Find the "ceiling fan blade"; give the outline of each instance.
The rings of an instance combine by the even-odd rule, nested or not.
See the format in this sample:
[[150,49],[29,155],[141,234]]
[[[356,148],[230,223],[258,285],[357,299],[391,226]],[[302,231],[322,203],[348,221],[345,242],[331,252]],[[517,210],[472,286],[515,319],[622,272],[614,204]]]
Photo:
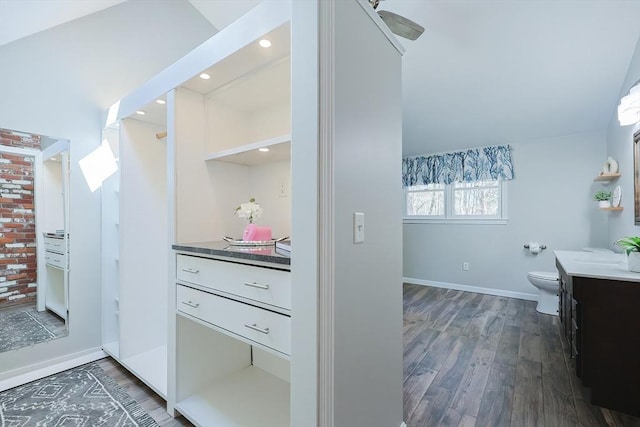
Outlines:
[[395,34],[410,40],[416,40],[424,31],[424,27],[404,17],[389,11],[381,10],[382,11],[377,11],[379,15],[392,32]]

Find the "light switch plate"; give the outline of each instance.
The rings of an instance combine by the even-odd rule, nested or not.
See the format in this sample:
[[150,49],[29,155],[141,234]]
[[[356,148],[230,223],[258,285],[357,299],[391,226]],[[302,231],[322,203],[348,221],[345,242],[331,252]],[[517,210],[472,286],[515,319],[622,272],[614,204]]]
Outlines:
[[353,238],[354,244],[363,243],[365,240],[364,216],[364,213],[360,213],[356,212],[353,217],[353,232],[354,230]]

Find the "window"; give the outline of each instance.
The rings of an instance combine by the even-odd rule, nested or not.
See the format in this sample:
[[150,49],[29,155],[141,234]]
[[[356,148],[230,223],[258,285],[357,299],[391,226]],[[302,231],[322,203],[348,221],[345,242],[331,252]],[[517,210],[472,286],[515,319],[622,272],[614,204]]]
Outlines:
[[506,184],[500,180],[488,180],[490,181],[459,182],[448,184],[433,184],[413,186],[405,188],[405,222],[446,222],[459,223],[467,220],[473,223],[506,223]]

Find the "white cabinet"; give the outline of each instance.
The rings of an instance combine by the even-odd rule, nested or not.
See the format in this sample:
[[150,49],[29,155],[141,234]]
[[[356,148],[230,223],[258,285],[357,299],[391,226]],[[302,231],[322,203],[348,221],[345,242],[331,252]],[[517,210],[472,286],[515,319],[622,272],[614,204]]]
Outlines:
[[[263,308],[272,304],[272,299],[267,292],[273,287],[280,287],[283,294],[290,294],[290,272],[286,271],[182,254],[178,254],[176,308],[177,322],[176,371],[178,395],[175,407],[197,425],[257,427],[267,426],[284,427],[289,425],[289,359],[291,347],[291,316]],[[266,293],[253,295],[255,299],[246,298],[245,283],[258,286]],[[203,360],[202,351],[209,355]],[[202,384],[202,378],[206,378],[206,385]],[[193,381],[198,375],[201,381]]]
[[45,307],[55,313],[66,321],[68,314],[68,288],[67,284],[68,270],[68,240],[63,236],[49,235],[45,234],[44,241],[45,252],[44,253],[44,258],[46,266],[44,278],[45,284]]

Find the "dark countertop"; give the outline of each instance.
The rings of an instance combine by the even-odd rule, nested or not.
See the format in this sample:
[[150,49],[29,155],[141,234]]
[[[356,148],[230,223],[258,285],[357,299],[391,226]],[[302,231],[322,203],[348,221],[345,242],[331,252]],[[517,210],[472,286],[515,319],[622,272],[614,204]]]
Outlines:
[[208,242],[202,242],[175,244],[172,245],[172,249],[181,252],[185,252],[208,255],[216,257],[231,258],[243,261],[248,264],[252,264],[252,261],[257,261],[256,265],[262,265],[262,263],[267,263],[278,264],[282,266],[290,266],[290,255],[284,255],[281,251],[276,252],[275,245],[254,247],[234,246],[225,241],[212,241]]

